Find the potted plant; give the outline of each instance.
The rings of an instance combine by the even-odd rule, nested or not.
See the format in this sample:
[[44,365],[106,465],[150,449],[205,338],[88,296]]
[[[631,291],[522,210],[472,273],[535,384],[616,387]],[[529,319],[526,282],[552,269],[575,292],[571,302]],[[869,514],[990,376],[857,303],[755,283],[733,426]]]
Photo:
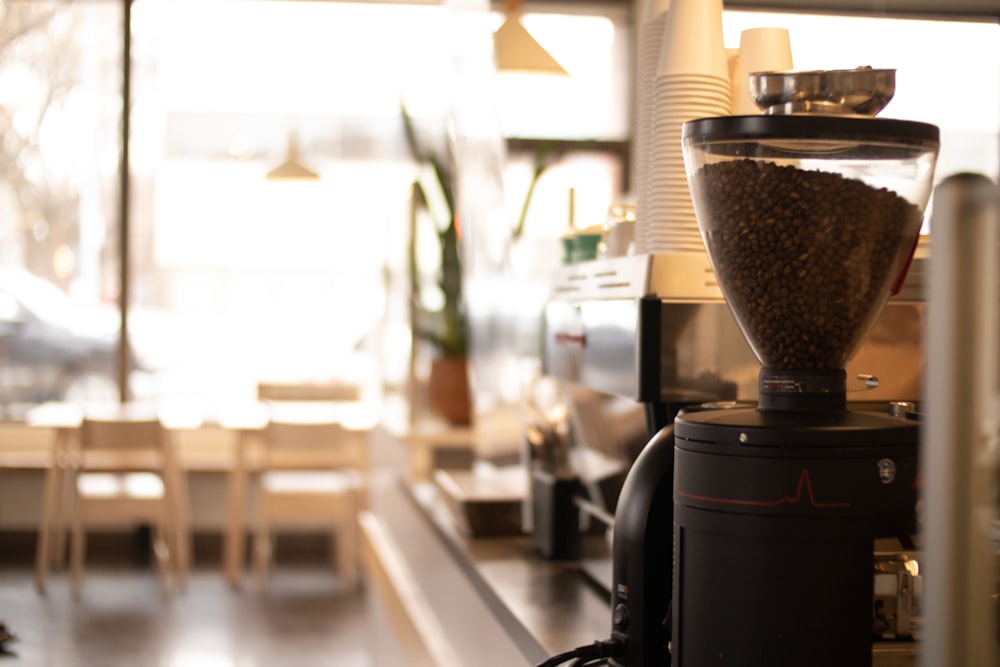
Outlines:
[[468,380],[469,333],[467,316],[463,301],[463,273],[460,250],[461,230],[455,207],[453,174],[454,164],[448,153],[443,157],[425,146],[418,137],[413,120],[403,104],[401,110],[405,134],[411,153],[423,170],[415,185],[416,204],[426,210],[432,221],[440,255],[440,262],[437,268],[436,283],[443,297],[440,308],[430,309],[425,306],[419,292],[420,280],[416,244],[411,241],[409,263],[410,268],[412,325],[414,335],[426,341],[435,349],[436,355],[432,361],[428,390],[431,409],[453,424],[464,425],[471,423],[471,404]]
[[[411,154],[421,167],[421,175],[415,183],[416,205],[429,214],[438,243],[440,263],[437,268],[436,283],[443,298],[441,308],[427,309],[420,298],[420,281],[416,245],[411,239],[409,263],[410,270],[412,327],[414,335],[428,342],[437,351],[431,366],[429,382],[429,401],[433,410],[453,424],[464,425],[471,423],[471,403],[468,378],[469,336],[468,318],[463,300],[463,270],[461,258],[461,225],[457,214],[454,185],[455,161],[446,145],[442,155],[427,147],[419,138],[412,118],[402,103],[401,114],[406,138]],[[546,143],[536,149],[532,177],[516,224],[511,231],[511,238],[514,242],[523,234],[528,210],[537,182],[549,165],[552,146]]]

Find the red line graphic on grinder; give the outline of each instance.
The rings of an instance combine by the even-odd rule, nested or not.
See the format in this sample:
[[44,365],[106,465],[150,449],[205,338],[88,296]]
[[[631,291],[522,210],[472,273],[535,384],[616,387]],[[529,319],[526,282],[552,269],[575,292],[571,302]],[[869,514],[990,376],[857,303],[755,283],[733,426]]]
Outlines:
[[774,500],[749,500],[703,496],[678,490],[678,495],[693,499],[722,504],[767,507],[777,507],[783,505],[796,505],[803,501],[803,489],[808,491],[808,502],[815,508],[844,508],[852,506],[850,502],[820,502],[816,500],[812,483],[808,470],[804,468],[800,474],[794,495],[782,497]]

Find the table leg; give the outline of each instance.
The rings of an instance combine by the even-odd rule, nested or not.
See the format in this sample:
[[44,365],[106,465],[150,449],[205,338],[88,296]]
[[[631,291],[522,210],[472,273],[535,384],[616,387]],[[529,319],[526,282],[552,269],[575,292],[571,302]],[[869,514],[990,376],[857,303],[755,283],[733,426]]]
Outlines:
[[185,590],[192,554],[190,539],[190,512],[188,500],[189,493],[186,476],[182,471],[182,466],[172,435],[167,435],[166,455],[169,459],[166,468],[167,476],[167,496],[170,500],[170,519],[168,527],[169,535],[165,536],[169,549],[172,572],[179,590]]
[[36,550],[35,579],[36,590],[40,593],[44,593],[48,571],[51,563],[54,559],[53,546],[57,549],[62,545],[62,530],[64,518],[61,511],[63,503],[62,498],[66,477],[72,477],[68,473],[67,461],[69,436],[64,430],[58,429],[53,444],[49,465],[45,477],[44,492]]
[[75,477],[72,473],[76,465],[76,461],[72,460],[74,453],[71,446],[71,440],[76,434],[75,429],[63,432],[63,440],[59,448],[60,454],[60,460],[58,464],[60,472],[60,483],[57,492],[53,524],[51,528],[52,536],[52,545],[50,563],[56,568],[62,569],[66,566],[67,544],[67,538],[69,534],[71,517],[73,517],[75,497]]
[[229,584],[235,588],[241,585],[244,557],[244,534],[246,495],[246,468],[245,453],[247,434],[239,433],[237,440],[234,465],[229,475],[228,519],[224,544],[224,567]]

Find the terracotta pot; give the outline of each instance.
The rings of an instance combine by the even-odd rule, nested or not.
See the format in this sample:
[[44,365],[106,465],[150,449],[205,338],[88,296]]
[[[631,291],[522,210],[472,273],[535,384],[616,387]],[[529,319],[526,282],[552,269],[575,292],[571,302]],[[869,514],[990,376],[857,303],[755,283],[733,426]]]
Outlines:
[[440,357],[432,361],[428,387],[430,405],[433,411],[454,425],[469,425],[472,420],[472,414],[468,375],[468,365],[466,357]]

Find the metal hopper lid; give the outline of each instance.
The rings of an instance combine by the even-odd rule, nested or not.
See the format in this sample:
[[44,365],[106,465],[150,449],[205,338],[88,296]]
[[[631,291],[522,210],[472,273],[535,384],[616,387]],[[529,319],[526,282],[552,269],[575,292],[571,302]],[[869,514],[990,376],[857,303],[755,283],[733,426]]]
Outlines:
[[751,73],[749,83],[750,97],[765,114],[804,114],[874,116],[884,109],[894,96],[895,88],[895,69],[875,69],[867,66],[849,70],[769,71]]

